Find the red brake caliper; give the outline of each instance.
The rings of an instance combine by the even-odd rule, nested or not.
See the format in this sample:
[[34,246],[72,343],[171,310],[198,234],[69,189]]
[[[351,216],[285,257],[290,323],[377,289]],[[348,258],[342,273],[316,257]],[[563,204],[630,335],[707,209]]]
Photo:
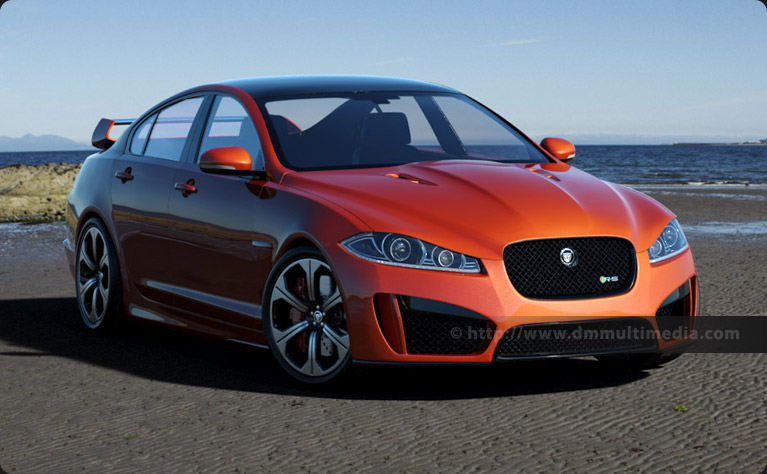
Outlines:
[[[305,278],[299,278],[293,290],[294,294],[301,297],[302,299],[306,300],[305,289]],[[307,348],[307,340],[308,334],[305,332],[295,339],[297,347],[301,352],[306,352]],[[304,319],[304,315],[300,311],[295,308],[290,308],[289,314],[292,324],[296,324]]]

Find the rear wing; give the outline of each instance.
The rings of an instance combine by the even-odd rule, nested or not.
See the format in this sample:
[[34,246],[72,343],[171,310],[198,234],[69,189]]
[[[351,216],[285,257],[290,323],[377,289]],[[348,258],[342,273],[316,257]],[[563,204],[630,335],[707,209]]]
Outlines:
[[116,141],[110,137],[110,131],[114,125],[131,125],[136,119],[118,119],[114,120],[105,118],[102,118],[99,122],[94,130],[92,137],[92,145],[97,148],[102,150],[106,150],[112,146]]

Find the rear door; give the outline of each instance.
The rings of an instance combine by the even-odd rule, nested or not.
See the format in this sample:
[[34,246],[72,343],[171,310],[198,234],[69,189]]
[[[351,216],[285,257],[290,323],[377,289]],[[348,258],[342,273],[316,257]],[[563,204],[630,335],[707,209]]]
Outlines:
[[[199,147],[195,147],[193,162],[181,165],[176,172],[174,180],[182,189],[172,192],[169,201],[170,232],[175,242],[170,264],[173,270],[167,290],[176,294],[179,308],[198,315],[241,327],[260,330],[261,298],[270,266],[273,241],[268,237],[255,231],[256,221],[264,214],[271,195],[264,189],[265,181],[255,181],[248,177],[212,174],[201,171],[197,163],[204,152],[213,148],[235,146],[243,148],[249,153],[255,170],[264,170],[264,160],[260,142],[252,120],[242,105],[233,97],[226,95],[216,95],[207,120],[200,131]],[[183,184],[194,186],[193,193],[183,191]]]
[[128,282],[144,296],[162,303],[173,304],[167,294],[154,288],[153,282],[161,282],[169,279],[168,254],[173,250],[167,237],[168,219],[168,198],[173,189],[174,177],[182,161],[186,158],[190,144],[189,136],[195,119],[202,107],[205,96],[182,98],[166,106],[145,119],[134,130],[124,155],[115,161],[114,170],[115,180],[112,185],[112,210],[117,235],[124,258],[124,268]]

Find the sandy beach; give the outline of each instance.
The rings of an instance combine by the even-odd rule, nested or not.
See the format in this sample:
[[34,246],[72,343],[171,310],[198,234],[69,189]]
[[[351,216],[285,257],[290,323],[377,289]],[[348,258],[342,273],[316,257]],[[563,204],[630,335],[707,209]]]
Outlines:
[[[760,473],[767,468],[767,408],[764,403],[767,354],[688,354],[661,368],[639,372],[617,372],[588,359],[523,362],[476,368],[354,368],[340,384],[317,388],[301,386],[282,373],[267,351],[216,342],[133,324],[118,336],[94,337],[82,330],[74,299],[74,287],[62,253],[63,222],[34,225],[0,223],[0,467],[7,472],[464,472],[468,471],[543,472],[715,472]],[[706,315],[767,315],[767,188],[756,186],[639,186],[678,214],[695,256],[702,287]],[[20,185],[5,193],[6,180],[0,178],[0,201],[28,192]]]

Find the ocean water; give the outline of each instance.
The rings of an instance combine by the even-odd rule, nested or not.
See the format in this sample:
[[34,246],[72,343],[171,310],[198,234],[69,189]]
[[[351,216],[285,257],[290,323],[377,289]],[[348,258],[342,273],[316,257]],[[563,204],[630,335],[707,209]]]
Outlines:
[[35,152],[0,152],[0,168],[16,164],[37,165],[51,163],[82,163],[86,157],[98,150],[93,149],[92,150],[76,151],[57,151]]
[[604,180],[625,184],[767,184],[767,146],[675,146],[671,145],[649,146],[576,146],[576,157],[571,164]]
[[[624,184],[767,184],[767,146],[674,146],[670,145],[648,146],[627,146],[619,145],[609,146],[583,145],[577,147],[577,153],[573,165],[604,180]],[[50,163],[80,163],[94,151],[80,151],[52,152],[24,152],[0,153],[0,168],[17,163],[32,165]]]

